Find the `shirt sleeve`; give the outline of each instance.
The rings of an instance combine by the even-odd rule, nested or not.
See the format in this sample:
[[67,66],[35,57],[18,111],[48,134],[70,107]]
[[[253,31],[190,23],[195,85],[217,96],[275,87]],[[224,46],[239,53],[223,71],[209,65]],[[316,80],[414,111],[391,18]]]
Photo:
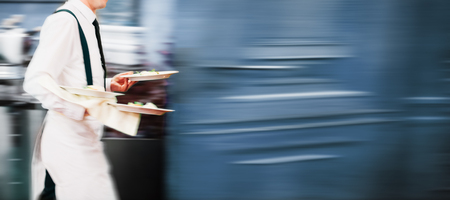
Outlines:
[[111,82],[112,78],[106,78],[105,82],[106,88],[105,87],[106,91],[111,92],[112,92],[111,89]]
[[73,45],[74,37],[79,37],[78,26],[75,18],[68,13],[56,13],[47,18],[42,27],[39,44],[27,69],[24,82],[24,90],[42,103],[42,107],[59,112],[72,119],[77,120],[81,120],[84,118],[85,108],[79,105],[63,100],[40,85],[37,81],[43,76],[49,76],[56,81],[63,71],[64,67],[70,62],[72,52],[74,48]]

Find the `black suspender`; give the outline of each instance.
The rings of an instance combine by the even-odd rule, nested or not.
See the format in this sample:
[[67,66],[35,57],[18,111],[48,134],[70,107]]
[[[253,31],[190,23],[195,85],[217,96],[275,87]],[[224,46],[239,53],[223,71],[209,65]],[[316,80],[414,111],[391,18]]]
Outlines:
[[76,16],[69,10],[65,9],[61,9],[54,12],[54,13],[61,12],[67,12],[74,16],[76,20],[77,20],[81,43],[83,54],[84,63],[86,76],[87,81],[87,85],[93,85],[92,72],[90,58],[89,53],[89,49],[87,43],[86,38],[79,22]]

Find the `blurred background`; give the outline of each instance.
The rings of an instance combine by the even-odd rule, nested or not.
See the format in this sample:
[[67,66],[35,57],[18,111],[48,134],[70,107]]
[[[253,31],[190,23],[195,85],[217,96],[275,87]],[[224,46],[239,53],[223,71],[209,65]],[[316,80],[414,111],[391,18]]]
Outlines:
[[[218,200],[240,199],[251,200],[417,200],[450,199],[450,22],[450,0],[273,0],[109,0],[106,8],[97,13],[101,23],[102,37],[109,77],[124,71],[159,70],[177,70],[181,72],[166,80],[140,82],[118,100],[123,103],[131,101],[154,102],[157,106],[176,110],[163,116],[143,116],[138,135],[132,138],[106,127],[103,139],[121,199]],[[0,200],[30,200],[30,165],[34,139],[46,112],[37,101],[22,91],[23,75],[39,41],[39,28],[47,17],[65,1],[59,0],[0,0],[0,155]]]

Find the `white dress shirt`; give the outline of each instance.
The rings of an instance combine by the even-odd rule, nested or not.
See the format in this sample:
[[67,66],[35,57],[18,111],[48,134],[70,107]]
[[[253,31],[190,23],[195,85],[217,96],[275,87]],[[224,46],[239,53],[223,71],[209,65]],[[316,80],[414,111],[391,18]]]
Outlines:
[[[92,117],[84,117],[85,108],[61,99],[41,86],[38,82],[42,76],[50,76],[58,85],[82,88],[87,84],[81,43],[76,19],[68,12],[59,12],[49,16],[44,23],[40,36],[40,42],[25,75],[24,90],[42,102],[43,107],[49,109],[43,131],[37,135],[32,165],[32,183],[33,199],[37,199],[44,187],[45,171],[48,171],[56,185],[56,198],[63,200],[116,200],[117,196],[107,160],[103,150],[103,145],[100,140],[103,132],[103,124]],[[85,34],[89,50],[92,72],[93,84],[97,86],[104,86],[104,74],[101,64],[100,55],[94,27],[92,23],[96,16],[90,9],[79,0],[70,0],[58,9],[68,9],[75,14]]]
[[[39,45],[34,54],[33,58],[28,67],[25,77],[24,86],[24,90],[39,100],[44,108],[56,111],[74,120],[82,120],[84,116],[85,110],[83,107],[63,100],[39,85],[38,81],[41,76],[48,75],[52,77],[59,85],[75,87],[81,88],[87,85],[83,56],[79,33],[76,19],[70,14],[66,12],[59,12],[48,17],[43,24],[40,39]],[[92,71],[93,84],[99,86],[104,86],[103,73],[97,40],[95,33],[95,29],[92,23],[97,17],[88,7],[78,0],[70,0],[62,8],[66,7],[76,15],[85,35],[88,44]],[[110,79],[107,79],[106,84],[109,92]]]

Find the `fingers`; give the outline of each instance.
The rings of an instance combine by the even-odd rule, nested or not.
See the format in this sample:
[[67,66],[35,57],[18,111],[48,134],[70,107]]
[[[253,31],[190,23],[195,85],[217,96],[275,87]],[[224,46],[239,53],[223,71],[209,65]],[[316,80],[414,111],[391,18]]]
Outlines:
[[118,76],[128,75],[132,75],[134,73],[131,71],[127,71],[129,72],[124,72],[117,75]]
[[128,86],[125,84],[123,85],[121,85],[121,92],[126,92],[128,90]]
[[139,81],[134,81],[128,80],[128,83],[129,87],[130,87],[138,82]]
[[118,80],[125,79],[121,76],[127,75],[131,75],[134,73],[131,71],[127,71],[129,72],[125,72],[117,74],[112,78]]
[[124,72],[116,75],[113,77],[117,79],[118,80],[127,79],[129,78],[125,78],[121,76],[127,75],[131,75],[134,73],[131,71],[128,72]]
[[125,92],[127,89],[127,84],[126,83],[124,84],[116,84],[117,90],[117,92]]
[[137,81],[132,81],[128,80],[127,83],[127,85],[126,90],[127,90],[132,87],[136,82],[137,84]]
[[126,91],[132,86],[136,83],[138,82],[136,81],[132,81],[127,78],[121,76],[126,75],[130,75],[134,73],[131,71],[128,72],[125,72],[118,74],[113,77],[113,81],[117,88],[119,92],[124,92]]

